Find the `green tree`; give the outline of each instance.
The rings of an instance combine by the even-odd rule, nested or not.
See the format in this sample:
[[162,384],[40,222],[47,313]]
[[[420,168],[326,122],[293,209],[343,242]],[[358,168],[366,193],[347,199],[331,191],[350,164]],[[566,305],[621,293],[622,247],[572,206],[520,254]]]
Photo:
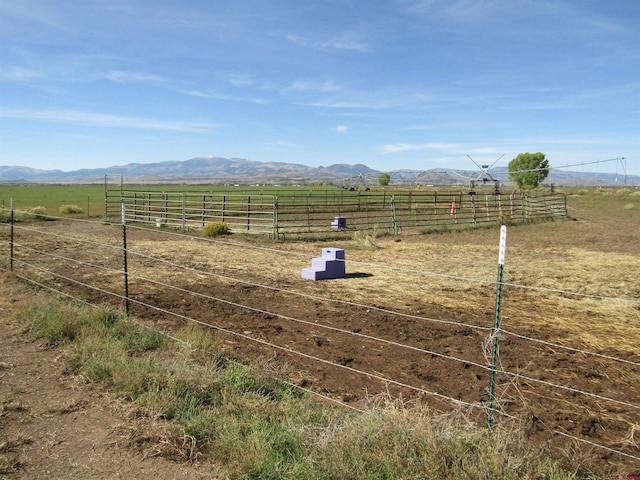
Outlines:
[[381,173],[378,177],[378,182],[380,186],[386,186],[390,183],[391,177],[389,173]]
[[550,169],[549,163],[543,152],[528,153],[521,153],[508,164],[508,169],[510,178],[517,187],[524,189],[530,189],[535,188],[548,176]]

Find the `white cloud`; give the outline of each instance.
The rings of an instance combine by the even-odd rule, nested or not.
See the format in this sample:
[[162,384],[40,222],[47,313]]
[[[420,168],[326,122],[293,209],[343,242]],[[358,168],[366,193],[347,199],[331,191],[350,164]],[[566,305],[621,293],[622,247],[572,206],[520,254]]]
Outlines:
[[266,141],[265,146],[270,147],[278,147],[293,148],[297,146],[296,144],[279,140],[277,141],[267,142]]
[[339,133],[347,133],[349,129],[349,127],[344,125],[339,125],[335,127],[335,131]]
[[249,97],[234,95],[219,94],[219,93],[204,92],[199,90],[185,90],[180,93],[191,96],[202,98],[215,100],[234,101],[241,102],[258,104],[260,105],[268,103],[267,99],[255,97]]
[[115,71],[111,71],[106,74],[106,78],[114,82],[119,83],[151,83],[161,82],[163,79],[153,74],[137,72]]
[[33,70],[15,66],[13,66],[6,68],[2,68],[0,71],[0,79],[5,80],[20,82],[25,82],[33,80],[40,76],[37,72]]
[[337,101],[328,100],[324,101],[319,101],[311,103],[311,106],[317,107],[345,109],[383,109],[391,107],[392,105],[387,103],[381,102],[369,102],[371,103],[364,102],[360,103],[356,102],[342,101]]
[[292,34],[288,34],[284,37],[289,41],[295,43],[301,46],[306,46],[309,44],[308,43],[305,38],[302,37],[297,35]]
[[252,76],[248,74],[241,74],[238,73],[234,74],[229,74],[229,82],[233,85],[239,87],[244,87],[248,86],[253,85],[254,81]]
[[463,20],[476,19],[487,15],[499,7],[501,3],[503,7],[509,5],[497,0],[489,0],[487,1],[479,0],[416,0],[408,2],[406,9],[409,13],[427,15],[441,15],[458,21]]
[[0,117],[17,119],[69,123],[85,126],[94,126],[110,128],[128,128],[173,131],[196,133],[208,133],[218,125],[206,121],[178,122],[170,122],[138,117],[134,117],[65,110],[34,110],[0,109]]
[[313,41],[299,35],[292,34],[288,34],[284,37],[289,41],[305,48],[312,48],[320,50],[346,50],[364,52],[368,52],[369,48],[364,43],[348,38],[348,35],[341,37],[334,37],[327,39]]
[[395,144],[389,144],[378,147],[378,151],[383,155],[393,153],[397,153],[409,151],[426,150],[453,151],[459,151],[462,146],[458,144],[438,143],[410,144],[397,143]]
[[314,91],[329,92],[333,92],[341,90],[341,88],[336,82],[332,80],[322,81],[315,81],[299,80],[301,81],[296,81],[289,85],[285,90],[288,91]]
[[369,51],[367,46],[359,42],[351,40],[335,38],[320,42],[315,43],[314,46],[321,49],[351,50],[356,51],[365,52]]

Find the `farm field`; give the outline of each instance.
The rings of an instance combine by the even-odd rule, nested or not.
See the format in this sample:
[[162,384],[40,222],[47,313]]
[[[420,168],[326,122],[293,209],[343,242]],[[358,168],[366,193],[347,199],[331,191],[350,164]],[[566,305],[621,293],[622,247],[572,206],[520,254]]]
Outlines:
[[[105,212],[105,184],[77,185],[55,185],[0,185],[0,208],[9,208],[10,202],[13,197],[15,208],[23,209],[40,206],[46,208],[48,215],[59,215],[61,207],[65,205],[76,205],[85,210],[80,217],[101,218]],[[304,193],[310,191],[318,192],[327,191],[340,191],[341,189],[331,186],[283,187],[269,186],[247,186],[229,187],[210,185],[190,185],[168,184],[166,185],[147,185],[143,186],[131,185],[126,185],[122,188],[133,190],[141,190],[159,192],[189,192],[216,193],[221,192],[242,194],[249,193],[263,193],[271,195],[284,194],[294,192]],[[120,190],[119,180],[115,183],[109,182],[109,190]]]
[[[264,366],[304,388],[356,408],[367,397],[382,392],[429,404],[440,411],[463,407],[483,422],[490,374],[487,367],[496,302],[498,228],[484,228],[429,234],[408,233],[395,236],[356,235],[348,239],[279,242],[237,235],[208,240],[169,230],[127,227],[127,262],[131,315],[168,333],[187,321],[209,326],[232,357]],[[500,360],[496,384],[497,419],[503,414],[523,418],[532,437],[549,440],[562,449],[575,443],[594,464],[633,469],[640,454],[640,281],[640,196],[636,190],[588,190],[568,195],[569,219],[508,228],[501,317]],[[123,306],[122,226],[68,219],[17,223],[14,232],[14,272],[89,301]],[[327,246],[345,249],[347,278],[316,282],[301,279],[301,270]],[[9,252],[9,227],[4,223],[0,229],[0,251],[5,269]],[[623,455],[575,441],[572,436],[627,454]]]

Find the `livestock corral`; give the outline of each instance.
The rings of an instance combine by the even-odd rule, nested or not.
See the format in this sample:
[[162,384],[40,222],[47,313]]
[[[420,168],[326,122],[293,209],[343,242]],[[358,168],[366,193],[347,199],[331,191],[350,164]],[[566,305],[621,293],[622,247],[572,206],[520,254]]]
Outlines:
[[397,234],[405,230],[429,230],[465,228],[498,223],[520,224],[543,219],[564,218],[567,214],[565,194],[546,191],[513,191],[509,193],[483,189],[470,191],[422,190],[347,190],[334,188],[314,189],[263,190],[251,187],[247,192],[209,191],[164,192],[156,189],[116,188],[105,185],[105,218],[111,219],[125,216],[127,222],[177,228],[185,230],[202,228],[207,222],[225,222],[233,232],[263,234],[275,239],[289,239],[329,234],[334,237],[339,232],[348,234],[357,231],[379,231]]
[[[568,196],[568,217],[508,227],[504,278],[497,282],[499,228],[490,227],[427,233],[416,231],[395,235],[358,232],[314,241],[283,241],[236,234],[211,239],[162,226],[112,223],[102,221],[37,218],[0,226],[2,265],[19,276],[95,304],[104,303],[127,309],[137,320],[169,334],[187,321],[209,329],[229,355],[243,362],[260,363],[296,385],[356,410],[366,397],[380,393],[423,401],[442,411],[462,408],[481,422],[486,421],[491,377],[495,374],[495,419],[518,417],[531,437],[547,440],[558,447],[579,449],[590,462],[629,471],[640,465],[640,237],[640,198],[635,192],[583,193]],[[301,278],[301,272],[327,246],[346,250],[346,277],[315,282]],[[491,349],[498,334],[499,360],[494,369],[491,364]],[[495,330],[496,316],[501,320],[501,329]]]

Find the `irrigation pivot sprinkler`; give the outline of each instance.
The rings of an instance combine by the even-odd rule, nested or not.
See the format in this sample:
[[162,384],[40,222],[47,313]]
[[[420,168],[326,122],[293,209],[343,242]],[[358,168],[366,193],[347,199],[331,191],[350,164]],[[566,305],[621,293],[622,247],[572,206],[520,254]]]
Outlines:
[[475,180],[470,180],[470,195],[474,195],[476,191],[474,191],[476,184],[480,183],[484,186],[488,183],[492,183],[494,187],[494,194],[499,194],[499,181],[494,178],[490,173],[490,169],[505,155],[503,153],[492,165],[481,165],[476,162],[470,155],[465,155],[480,169],[481,173]]

